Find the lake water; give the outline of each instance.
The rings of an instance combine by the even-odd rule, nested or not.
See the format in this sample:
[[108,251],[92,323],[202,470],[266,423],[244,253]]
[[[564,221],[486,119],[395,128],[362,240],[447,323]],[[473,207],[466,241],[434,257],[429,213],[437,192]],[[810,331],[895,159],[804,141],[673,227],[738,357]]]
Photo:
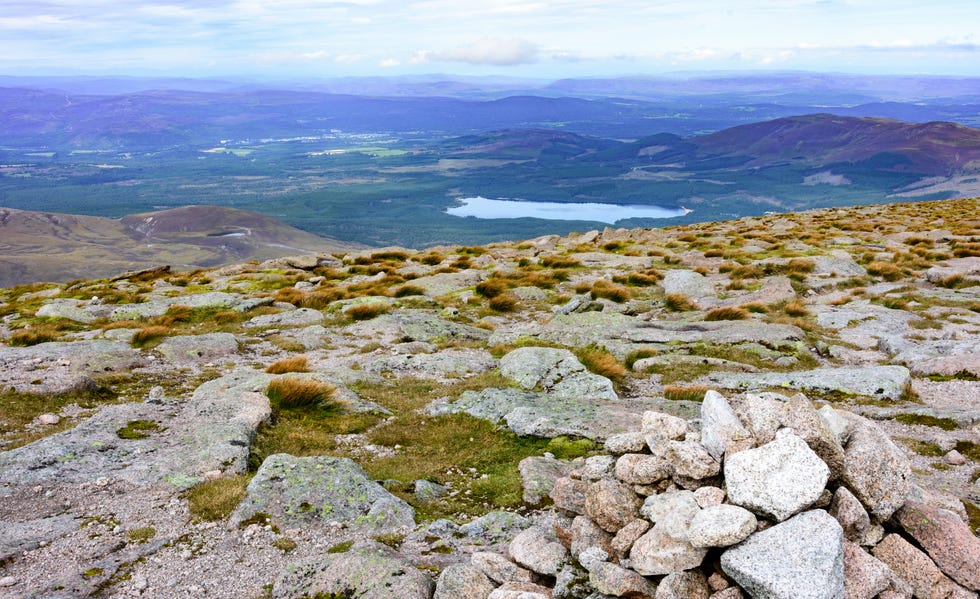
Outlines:
[[611,224],[623,219],[638,218],[662,219],[686,215],[690,210],[682,208],[668,208],[644,205],[623,205],[592,203],[567,203],[503,200],[490,199],[479,196],[459,199],[462,205],[448,209],[447,213],[455,216],[466,217],[470,216],[483,219],[516,218],[527,217],[554,220],[567,220],[594,221]]

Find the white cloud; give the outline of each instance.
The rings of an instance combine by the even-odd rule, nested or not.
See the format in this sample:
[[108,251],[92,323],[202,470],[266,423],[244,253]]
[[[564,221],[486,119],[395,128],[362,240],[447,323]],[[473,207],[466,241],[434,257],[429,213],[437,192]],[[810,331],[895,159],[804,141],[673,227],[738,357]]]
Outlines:
[[484,65],[507,66],[532,63],[538,59],[539,47],[531,41],[513,38],[505,39],[489,37],[485,37],[466,44],[440,52],[435,52],[430,55],[432,59],[450,62],[460,62],[475,65]]
[[377,65],[382,68],[391,68],[395,67],[400,66],[401,62],[399,60],[391,58],[381,60]]

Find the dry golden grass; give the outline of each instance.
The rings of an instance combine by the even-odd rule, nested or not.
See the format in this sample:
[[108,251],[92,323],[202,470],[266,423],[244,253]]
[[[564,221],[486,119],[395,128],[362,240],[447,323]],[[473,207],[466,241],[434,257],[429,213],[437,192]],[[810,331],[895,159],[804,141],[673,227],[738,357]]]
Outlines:
[[409,284],[405,284],[393,290],[392,295],[397,298],[400,298],[410,296],[418,296],[425,295],[425,289],[416,285]]
[[488,306],[493,310],[499,312],[510,312],[517,309],[519,302],[518,298],[510,293],[502,293],[489,299]]
[[59,331],[56,327],[49,325],[37,325],[29,328],[25,328],[14,332],[7,341],[11,346],[29,346],[47,342],[56,341],[60,335]]
[[667,385],[664,390],[664,397],[669,400],[674,401],[692,401],[699,402],[703,401],[705,395],[711,388],[700,385],[686,386],[676,385]]
[[235,475],[204,482],[188,490],[186,494],[191,517],[197,521],[221,521],[227,519],[235,508],[245,496],[246,488],[251,479],[251,475]]
[[369,303],[358,304],[350,307],[345,312],[347,316],[356,321],[369,320],[386,313],[390,310],[390,305],[379,302],[367,302]]
[[628,374],[628,369],[603,347],[591,346],[587,346],[576,351],[576,355],[580,361],[589,371],[606,377],[614,381],[618,381]]
[[789,316],[800,317],[808,316],[810,312],[799,298],[789,302],[783,306],[783,312]]
[[599,279],[594,282],[591,287],[591,294],[593,299],[602,298],[618,303],[622,303],[632,299],[632,295],[629,289],[605,279]]
[[480,295],[487,298],[493,298],[506,292],[509,287],[506,282],[501,278],[490,278],[476,285],[475,292]]
[[269,398],[273,411],[315,407],[326,409],[342,407],[340,403],[332,398],[337,388],[333,385],[316,380],[292,377],[282,377],[271,380],[266,390],[266,394]]
[[881,277],[887,281],[896,281],[902,278],[904,275],[901,269],[897,266],[890,263],[878,261],[872,261],[866,268],[869,275]]
[[705,321],[738,320],[746,320],[750,318],[750,313],[742,307],[718,307],[710,310],[705,316]]
[[266,372],[272,374],[283,374],[291,372],[310,372],[307,356],[295,356],[277,361],[266,368]]
[[678,293],[671,294],[668,294],[665,298],[665,306],[668,310],[676,312],[681,312],[697,310],[698,308],[697,304],[686,295]]
[[134,333],[130,343],[135,347],[145,347],[171,334],[171,328],[161,325],[151,325],[145,327]]

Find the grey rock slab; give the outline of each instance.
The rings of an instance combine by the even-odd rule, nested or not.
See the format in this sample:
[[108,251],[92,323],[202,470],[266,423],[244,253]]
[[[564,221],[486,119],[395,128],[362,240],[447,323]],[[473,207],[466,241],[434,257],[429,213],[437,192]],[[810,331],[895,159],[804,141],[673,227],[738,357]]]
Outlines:
[[840,412],[849,422],[850,437],[845,448],[845,468],[842,480],[873,517],[879,521],[886,520],[907,501],[910,489],[911,470],[909,462],[903,451],[897,447],[878,425],[857,415]]
[[726,547],[739,543],[755,532],[757,525],[757,519],[751,512],[735,505],[727,505],[723,504],[704,508],[693,517],[688,530],[688,538],[693,547]]
[[43,542],[51,542],[78,529],[80,522],[79,518],[70,514],[49,517],[18,522],[0,521],[0,564],[23,552],[35,549]]
[[754,598],[777,599],[841,599],[845,598],[843,532],[835,519],[820,509],[805,512],[749,537],[746,541],[725,551],[721,557],[721,568]]
[[100,318],[107,317],[115,306],[63,298],[57,298],[46,302],[36,311],[36,316],[48,318],[66,319],[88,324]]
[[299,599],[304,597],[323,596],[356,597],[360,599],[431,599],[435,586],[431,578],[404,560],[375,551],[352,551],[347,553],[322,555],[287,567],[274,584],[271,595],[275,599]]
[[549,495],[558,479],[568,475],[572,468],[570,462],[547,457],[531,456],[520,461],[518,468],[521,478],[523,490],[523,501],[530,505],[538,505],[543,499]]
[[733,344],[754,342],[773,347],[792,345],[805,338],[804,332],[794,325],[776,324],[747,320],[743,321],[714,321],[694,322],[652,321],[636,323],[633,329],[623,332],[619,337],[632,343],[643,344],[696,343],[726,343]]
[[285,527],[329,531],[338,523],[355,530],[383,532],[387,534],[410,531],[414,526],[414,510],[402,500],[392,495],[371,478],[353,461],[345,458],[321,457],[298,458],[285,454],[275,454],[266,458],[247,488],[245,497],[230,517],[233,523],[240,523],[260,513],[266,514]]
[[669,441],[666,445],[666,459],[673,470],[674,475],[690,479],[699,480],[711,477],[719,473],[721,466],[708,452],[702,444],[696,441]]
[[635,372],[645,372],[654,367],[672,367],[694,365],[710,366],[715,368],[741,372],[759,372],[759,369],[748,364],[717,358],[683,354],[666,354],[637,360],[632,367]]
[[457,340],[483,340],[490,336],[489,331],[475,327],[446,320],[428,311],[402,309],[379,317],[365,323],[365,332],[372,330],[383,330],[396,333],[397,338],[409,337],[413,340],[434,343]]
[[307,326],[321,323],[325,317],[320,311],[308,308],[299,308],[295,310],[273,314],[269,314],[257,316],[244,323],[245,327],[258,327]]
[[478,568],[470,564],[458,563],[446,567],[438,577],[434,594],[432,599],[485,599],[493,591],[495,587],[488,577]]
[[499,553],[491,552],[474,552],[471,557],[471,563],[480,570],[489,578],[498,584],[504,584],[510,582],[530,582],[534,577],[531,571],[515,564]]
[[454,403],[429,406],[428,412],[433,414],[465,412],[495,423],[505,420],[508,428],[517,434],[551,438],[562,435],[572,435],[602,441],[615,434],[636,429],[638,417],[647,407],[644,403],[633,401],[611,402],[607,400],[565,399],[510,388],[498,389],[491,388],[476,392],[467,391]]
[[198,363],[237,354],[239,350],[238,342],[235,336],[230,333],[210,333],[201,335],[186,335],[167,337],[154,349],[172,363]]
[[726,373],[721,372],[708,374],[705,378],[713,384],[730,389],[744,389],[748,390],[780,387],[815,392],[836,392],[851,395],[860,395],[880,399],[899,400],[911,380],[909,370],[902,366],[889,365],[859,368],[828,368],[789,372],[776,372],[756,374]]
[[[243,473],[246,469],[249,447],[258,427],[270,417],[269,401],[265,395],[241,389],[230,392],[213,393],[214,386],[201,385],[179,410],[167,403],[153,404],[144,403],[109,405],[71,429],[0,454],[0,482],[19,484],[39,484],[45,482],[76,483],[90,482],[102,476],[117,478],[142,485],[165,481],[183,489],[201,481],[203,472]],[[122,439],[116,432],[137,420],[154,422],[157,427],[146,432],[146,438]]]
[[480,373],[496,368],[497,361],[485,350],[463,349],[461,350],[447,350],[435,353],[401,354],[373,359],[363,364],[364,369],[371,372],[391,372],[396,375],[409,375],[426,378],[435,378]]
[[510,557],[518,564],[538,574],[555,576],[569,557],[569,551],[559,542],[552,529],[541,526],[534,526],[519,533],[511,542],[509,546]]
[[790,428],[829,466],[831,474],[831,480],[836,480],[844,471],[844,450],[831,430],[809,400],[803,394],[797,394],[786,401],[783,405],[781,420],[783,426]]
[[569,350],[543,347],[524,347],[511,351],[500,359],[500,370],[503,375],[513,379],[525,390],[541,389],[547,394],[565,398],[602,398],[612,400],[618,399],[609,379],[589,372]]
[[487,278],[488,273],[481,270],[470,269],[454,273],[440,273],[416,278],[411,281],[412,285],[422,288],[428,296],[434,297],[454,293],[476,285]]
[[479,544],[487,546],[510,541],[516,534],[532,525],[532,521],[518,514],[504,511],[492,511],[467,523],[460,525],[458,529],[461,534],[472,540],[474,544]]
[[751,434],[744,427],[733,409],[724,396],[713,390],[709,390],[703,399],[701,411],[701,442],[711,457],[720,462],[729,448],[747,448],[751,446],[753,440]]
[[706,297],[714,297],[716,292],[714,283],[701,274],[690,270],[677,269],[667,270],[661,283],[664,289],[665,294],[682,294],[695,299]]
[[779,521],[784,520],[811,505],[819,499],[829,478],[829,468],[807,445],[801,438],[785,430],[780,432],[775,440],[758,448],[740,452],[729,457],[725,462],[724,471],[729,499],[732,503]]
[[245,299],[240,295],[221,292],[206,292],[198,294],[184,294],[172,297],[156,298],[144,303],[125,304],[115,307],[109,315],[110,320],[116,321],[123,320],[136,320],[161,316],[173,305],[184,305],[193,309],[202,308],[221,308],[234,309]]

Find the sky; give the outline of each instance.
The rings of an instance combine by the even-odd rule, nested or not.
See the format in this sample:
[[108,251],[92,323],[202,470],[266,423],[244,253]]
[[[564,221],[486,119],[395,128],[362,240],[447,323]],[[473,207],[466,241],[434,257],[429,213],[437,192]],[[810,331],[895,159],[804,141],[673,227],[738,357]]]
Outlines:
[[69,0],[0,0],[0,75],[237,76],[259,78],[374,76],[438,73],[462,75],[531,77],[545,79],[726,70],[799,70],[880,74],[980,75],[980,0],[604,0],[215,0],[211,1]]

